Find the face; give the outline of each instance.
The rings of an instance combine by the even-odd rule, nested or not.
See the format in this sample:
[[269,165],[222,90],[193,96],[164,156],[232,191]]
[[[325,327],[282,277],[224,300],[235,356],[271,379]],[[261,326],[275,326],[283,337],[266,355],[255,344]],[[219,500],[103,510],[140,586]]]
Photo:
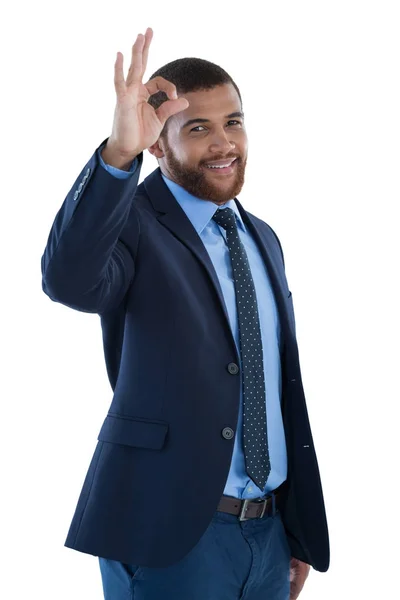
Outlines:
[[[238,195],[243,187],[247,155],[247,137],[244,124],[244,117],[240,115],[242,109],[239,97],[232,84],[225,84],[209,90],[181,94],[189,103],[188,108],[173,116],[168,120],[166,138],[161,138],[148,150],[158,158],[161,171],[167,177],[183,187],[194,196],[221,205]],[[228,169],[209,168],[205,165],[217,161],[223,164],[228,164],[234,159],[234,163]]]

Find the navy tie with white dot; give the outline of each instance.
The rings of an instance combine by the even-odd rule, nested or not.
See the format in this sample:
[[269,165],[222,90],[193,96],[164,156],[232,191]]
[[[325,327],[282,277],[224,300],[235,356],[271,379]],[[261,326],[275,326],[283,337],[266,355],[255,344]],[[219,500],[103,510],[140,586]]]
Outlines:
[[213,216],[213,220],[226,230],[226,236],[232,265],[239,321],[240,347],[242,363],[243,398],[243,440],[246,470],[248,474],[257,486],[263,491],[271,469],[267,437],[267,420],[265,398],[265,385],[262,342],[257,304],[256,292],[245,248],[239,236],[235,213],[231,208],[217,210]]

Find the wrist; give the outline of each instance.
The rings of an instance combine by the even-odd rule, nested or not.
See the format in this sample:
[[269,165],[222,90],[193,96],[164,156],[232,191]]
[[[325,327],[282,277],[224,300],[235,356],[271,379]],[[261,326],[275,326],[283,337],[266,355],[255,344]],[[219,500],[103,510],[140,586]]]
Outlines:
[[134,153],[129,155],[121,153],[117,149],[107,142],[101,153],[102,158],[106,164],[121,170],[129,171],[130,168],[133,162],[139,153]]

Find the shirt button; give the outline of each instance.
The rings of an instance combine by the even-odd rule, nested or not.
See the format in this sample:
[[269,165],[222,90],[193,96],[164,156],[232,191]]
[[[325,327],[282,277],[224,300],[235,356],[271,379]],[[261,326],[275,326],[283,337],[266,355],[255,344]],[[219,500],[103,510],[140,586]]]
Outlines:
[[227,367],[228,372],[233,375],[237,374],[239,372],[239,368],[237,364],[232,362],[233,363],[229,363]]

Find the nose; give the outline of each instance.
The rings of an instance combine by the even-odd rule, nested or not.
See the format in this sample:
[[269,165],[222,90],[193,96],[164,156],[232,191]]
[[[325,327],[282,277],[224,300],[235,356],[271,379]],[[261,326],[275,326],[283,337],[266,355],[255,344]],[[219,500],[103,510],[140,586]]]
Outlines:
[[217,129],[213,135],[212,140],[209,147],[210,154],[217,153],[217,152],[225,154],[229,153],[235,146],[235,141],[230,141],[226,131],[222,129]]

